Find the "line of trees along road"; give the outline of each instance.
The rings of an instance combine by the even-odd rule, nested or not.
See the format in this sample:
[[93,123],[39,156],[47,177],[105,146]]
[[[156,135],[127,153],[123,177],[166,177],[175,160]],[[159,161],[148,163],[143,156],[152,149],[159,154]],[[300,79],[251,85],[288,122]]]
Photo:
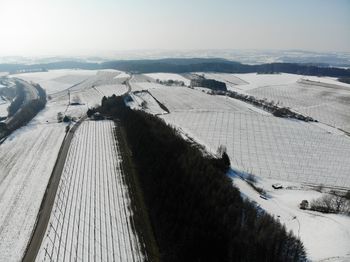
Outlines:
[[155,236],[161,255],[161,261],[270,261],[305,261],[306,257],[303,245],[292,233],[288,233],[284,227],[272,217],[264,212],[257,210],[248,200],[243,200],[238,189],[234,187],[231,180],[226,174],[230,165],[226,154],[219,158],[204,156],[198,147],[182,139],[174,129],[165,124],[161,119],[140,111],[134,111],[125,106],[123,98],[114,96],[104,100],[102,106],[98,110],[103,114],[120,120],[125,128],[129,145],[132,151],[134,161],[139,178]]
[[[39,98],[30,101],[26,103],[23,102],[19,103],[16,102],[17,96],[16,98],[9,108],[9,113],[11,112],[12,117],[7,124],[0,125],[0,138],[10,134],[10,133],[26,124],[35,117],[37,113],[45,107],[47,101],[46,98],[46,93],[44,89],[38,84],[33,84],[38,93]],[[17,81],[16,85],[23,91],[18,94],[24,97],[23,85]],[[17,108],[18,105],[23,107]],[[14,107],[11,109],[12,105]],[[12,104],[15,103],[15,106]]]

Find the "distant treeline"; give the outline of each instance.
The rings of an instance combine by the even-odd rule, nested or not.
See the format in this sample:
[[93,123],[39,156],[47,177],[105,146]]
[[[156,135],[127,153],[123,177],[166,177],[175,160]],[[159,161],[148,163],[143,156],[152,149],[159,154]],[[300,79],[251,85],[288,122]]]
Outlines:
[[147,60],[124,60],[99,63],[92,63],[72,61],[67,61],[42,64],[25,65],[17,64],[0,64],[0,71],[16,72],[26,70],[34,70],[38,69],[45,70],[70,68],[93,69],[116,69],[124,71],[142,73],[164,72],[177,73],[200,72],[212,72],[235,73],[267,73],[289,73],[305,75],[325,76],[336,77],[350,77],[350,70],[346,69],[330,67],[323,67],[310,64],[280,63],[274,63],[255,65],[249,65],[223,59],[201,59],[197,58],[189,59],[172,59]]
[[219,91],[227,91],[227,88],[225,83],[212,79],[208,79],[200,77],[199,78],[191,79],[191,87],[204,87],[212,90]]
[[350,77],[342,77],[338,79],[339,81],[345,83],[350,84]]
[[302,243],[291,233],[286,232],[286,228],[263,211],[258,211],[248,200],[243,200],[238,189],[234,187],[231,180],[226,174],[231,164],[225,152],[220,159],[206,156],[197,147],[181,138],[177,131],[158,118],[140,111],[134,111],[125,106],[123,98],[114,96],[103,100],[103,104],[98,110],[103,114],[120,120],[125,129],[142,188],[153,229],[161,254],[161,260],[169,262],[188,261],[222,261],[305,261],[305,253]]

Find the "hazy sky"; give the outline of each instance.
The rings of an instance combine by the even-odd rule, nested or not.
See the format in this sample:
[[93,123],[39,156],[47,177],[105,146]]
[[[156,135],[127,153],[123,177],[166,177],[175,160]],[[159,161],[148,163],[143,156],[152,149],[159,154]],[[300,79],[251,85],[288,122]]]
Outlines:
[[147,49],[298,49],[314,51],[350,51],[350,0],[246,0],[242,1],[226,0],[91,0],[0,0],[0,55],[43,55],[84,54],[118,50]]

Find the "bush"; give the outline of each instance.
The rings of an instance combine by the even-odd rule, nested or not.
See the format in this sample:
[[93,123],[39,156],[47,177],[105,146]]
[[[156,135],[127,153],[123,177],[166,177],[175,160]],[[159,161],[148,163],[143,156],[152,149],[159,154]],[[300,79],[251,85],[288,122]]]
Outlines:
[[330,194],[325,195],[318,199],[312,201],[311,204],[310,208],[311,210],[325,213],[340,213],[349,214],[350,212],[350,200],[345,197],[345,195],[343,196],[333,192]]
[[306,200],[302,200],[302,202],[301,202],[299,207],[301,207],[299,208],[304,210],[308,208],[309,204],[310,203]]
[[87,116],[90,118],[95,112],[96,114],[96,109],[95,108],[91,108],[90,110],[90,107],[87,111]]
[[71,118],[69,116],[65,115],[63,119],[63,122],[67,123],[71,121]]

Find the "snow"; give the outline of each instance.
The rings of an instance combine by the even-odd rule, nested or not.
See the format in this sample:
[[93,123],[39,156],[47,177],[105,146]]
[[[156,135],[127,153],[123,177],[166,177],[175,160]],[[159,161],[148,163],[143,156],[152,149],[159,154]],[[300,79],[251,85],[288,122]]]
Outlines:
[[277,74],[265,74],[249,73],[247,74],[234,74],[234,76],[242,80],[248,84],[237,87],[243,90],[248,90],[260,87],[277,85],[281,84],[285,84],[294,83],[302,77],[300,75],[283,73]]
[[271,186],[277,181],[258,178],[256,185],[264,189],[270,197],[266,200],[260,198],[259,194],[234,172],[229,174],[232,179],[234,184],[240,189],[242,195],[250,200],[255,202],[261,208],[273,216],[286,226],[287,230],[292,230],[294,234],[300,238],[304,245],[308,256],[313,261],[350,261],[350,217],[342,215],[330,214],[326,214],[305,210],[298,209],[302,200],[308,200],[309,204],[314,199],[321,197],[322,193],[302,187],[298,184],[294,184],[281,182],[285,189],[274,190]]
[[166,87],[154,89],[150,89],[149,91],[154,97],[168,108],[170,112],[183,111],[195,110],[200,111],[211,110],[209,111],[217,110],[215,111],[221,110],[225,111],[230,110],[235,111],[252,112],[244,104],[244,103],[238,100],[234,99],[228,97],[220,96],[209,95],[197,90],[184,87],[169,86],[171,87]]
[[36,261],[52,260],[57,261],[71,260],[86,261],[143,261],[143,257],[138,239],[133,230],[129,195],[121,167],[121,158],[117,142],[114,137],[113,121],[85,121],[78,129],[74,136],[67,158],[50,218],[49,224]]
[[115,78],[113,79],[124,80],[130,77],[130,75],[128,73],[122,72],[121,73],[114,77]]
[[168,88],[168,87],[157,83],[151,82],[133,82],[135,81],[131,82],[130,81],[131,89],[133,92],[138,91],[148,90],[160,88]]
[[155,84],[155,80],[152,78],[143,74],[134,74],[131,76],[130,83],[148,82],[154,82]]
[[345,87],[350,88],[350,84],[345,83],[338,81],[338,79],[337,78],[327,77],[309,76],[302,76],[303,79],[306,79],[311,81],[318,82],[322,84],[328,84],[341,86]]
[[219,145],[225,145],[233,166],[242,171],[252,173],[261,177],[278,179],[288,181],[296,181],[308,184],[322,184],[335,187],[345,187],[350,188],[350,177],[346,174],[350,173],[350,138],[343,133],[321,123],[309,123],[291,119],[277,118],[249,104],[228,97],[208,95],[199,91],[184,87],[167,87],[148,90],[152,95],[169,109],[170,113],[161,116],[166,122],[174,126],[191,138],[203,145],[211,152],[215,153]]
[[179,81],[185,82],[183,83],[187,86],[190,86],[190,79],[188,79],[182,76],[182,75],[171,73],[152,73],[148,74],[144,74],[154,79],[155,80],[159,79],[161,81],[166,81],[170,80]]
[[130,108],[139,110],[143,110],[148,113],[156,115],[161,114],[166,114],[167,112],[162,109],[158,103],[152,96],[149,92],[145,91],[140,92],[130,93],[129,95],[132,99],[132,101],[128,101],[127,104]]
[[13,77],[19,78],[25,80],[29,82],[31,81],[40,84],[46,91],[48,95],[61,91],[86,80],[90,77],[96,75],[97,71],[93,70],[69,69],[62,69],[60,70],[51,70],[47,72],[41,72],[27,73],[11,75]]
[[218,81],[225,82],[228,89],[239,92],[243,92],[260,87],[277,85],[281,84],[285,84],[294,83],[302,77],[299,75],[282,73],[280,74],[261,74],[253,73],[239,74],[209,73],[211,74],[205,73],[198,73],[203,74],[210,79],[214,79]]
[[350,95],[350,91],[343,88],[333,88],[311,84],[305,84],[301,82],[297,83],[262,87],[247,91],[248,93],[258,98],[264,99],[265,98],[270,101],[278,102],[280,106],[289,107],[296,111],[309,116],[331,126],[343,129],[343,130],[350,131],[350,111],[349,107]]
[[20,78],[27,81],[31,81],[39,84],[46,90],[47,94],[53,96],[58,96],[63,94],[61,93],[67,93],[68,89],[73,92],[100,86],[103,85],[110,85],[121,86],[120,79],[130,76],[123,72],[115,70],[92,70],[70,69],[64,69],[60,70],[53,70],[46,72],[40,72],[20,74],[13,75],[12,77]]
[[104,96],[112,96],[114,93],[116,96],[120,96],[124,94],[128,91],[128,87],[126,85],[120,84],[116,84],[112,85],[105,85],[97,86],[96,89]]
[[[44,88],[55,92],[47,103],[45,108],[31,121],[24,127],[17,130],[0,145],[0,250],[1,258],[5,261],[20,261],[31,235],[45,190],[65,134],[65,124],[57,122],[57,116],[59,112],[78,118],[86,114],[87,108],[91,105],[100,104],[103,96],[102,92],[112,92],[116,87],[118,81],[113,79],[118,72],[100,71],[87,71],[88,79],[72,88],[71,99],[77,96],[82,104],[74,106],[68,104],[67,84],[51,86],[52,82],[45,80],[61,77],[59,81],[67,81],[73,84],[82,79],[71,77],[74,73],[78,75],[85,75],[85,70],[59,70],[54,72],[29,73],[15,76],[28,79],[35,76],[36,81],[42,83]],[[100,91],[96,91],[101,86]]]
[[201,144],[205,145],[209,151],[215,153],[219,145],[225,145],[233,166],[242,171],[252,173],[261,177],[306,183],[350,188],[350,179],[348,175],[350,171],[350,140],[347,136],[329,132],[317,125],[295,120],[291,120],[258,114],[235,111],[180,111],[161,116],[166,122],[173,125]]
[[30,238],[47,184],[58,154],[59,149],[65,133],[65,127],[61,124],[55,123],[53,124],[46,124],[30,125],[20,129],[12,134],[0,147],[0,248],[1,260],[6,261],[20,261]]
[[222,73],[199,73],[199,75],[203,75],[205,78],[209,79],[213,79],[219,81],[224,82],[228,85],[248,85],[249,83],[238,77],[232,74]]
[[[313,261],[350,261],[350,218],[342,215],[325,214],[299,209],[300,202],[305,199],[310,202],[324,194],[310,189],[309,185],[322,185],[338,188],[350,188],[350,137],[328,124],[336,122],[336,126],[344,126],[348,120],[349,107],[346,103],[348,96],[347,86],[333,83],[334,79],[322,80],[322,84],[313,83],[307,84],[300,82],[301,76],[289,74],[262,75],[254,74],[209,74],[205,76],[227,83],[229,89],[282,103],[305,113],[307,109],[317,108],[318,118],[324,120],[319,123],[309,123],[291,119],[277,118],[251,105],[231,98],[208,95],[200,91],[182,87],[149,88],[148,92],[169,109],[171,113],[158,116],[177,129],[184,138],[190,138],[205,147],[209,153],[214,154],[220,145],[225,145],[232,165],[236,172],[229,175],[243,196],[255,202],[259,208],[271,214],[302,240],[309,258]],[[268,196],[266,201],[244,181],[237,174],[251,173],[257,176],[257,186],[264,188]],[[281,190],[274,190],[271,185],[278,182],[285,187]],[[261,96],[257,92],[266,92],[266,96]],[[154,86],[154,84],[144,81],[145,85]],[[135,99],[140,104],[143,100],[139,97]]]
[[350,132],[350,111],[349,107],[350,95],[350,85],[339,82],[335,78],[325,77],[308,76],[292,74],[262,74],[251,73],[247,74],[204,74],[206,77],[218,80],[226,83],[229,90],[254,96],[259,99],[264,99],[268,101],[272,101],[280,106],[289,107],[293,110],[300,113],[311,117],[325,124]]

